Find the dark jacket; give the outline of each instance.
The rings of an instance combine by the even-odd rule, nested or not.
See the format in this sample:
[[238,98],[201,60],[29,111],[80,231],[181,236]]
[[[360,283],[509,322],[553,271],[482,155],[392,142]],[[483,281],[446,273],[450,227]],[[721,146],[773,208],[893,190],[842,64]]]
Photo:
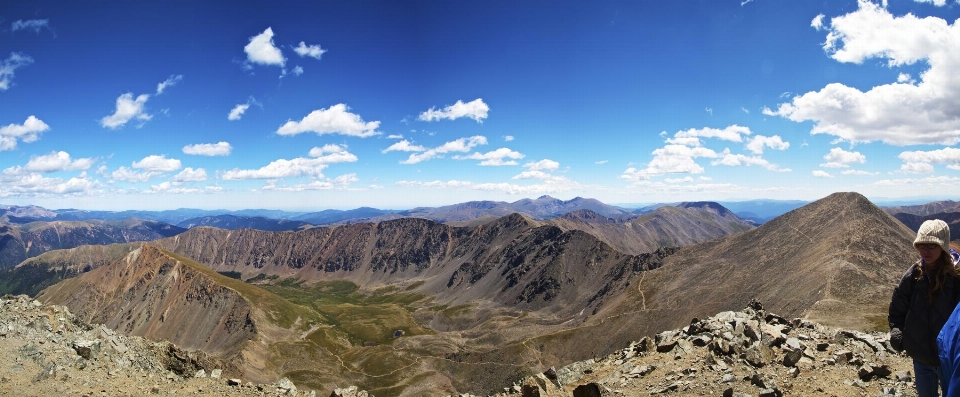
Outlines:
[[[938,334],[960,300],[960,279],[948,276],[940,292],[931,304],[928,300],[928,292],[930,284],[924,276],[917,279],[920,263],[916,262],[909,268],[893,291],[893,295],[889,308],[888,319],[891,330],[891,342],[896,350],[905,350],[910,357],[923,364],[935,367],[940,367],[937,343]],[[901,333],[901,339],[897,341],[897,332]]]

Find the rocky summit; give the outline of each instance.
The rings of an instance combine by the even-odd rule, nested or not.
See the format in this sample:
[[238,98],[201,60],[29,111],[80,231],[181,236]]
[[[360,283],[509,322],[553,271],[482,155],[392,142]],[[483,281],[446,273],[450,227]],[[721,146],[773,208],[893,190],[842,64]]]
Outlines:
[[[763,310],[759,302],[752,302],[745,310],[721,312],[707,319],[692,319],[689,326],[644,338],[606,356],[589,359],[521,379],[493,396],[499,397],[614,396],[785,396],[794,395],[851,396],[915,396],[910,359],[892,350],[886,334],[835,329],[800,319],[787,319]],[[195,352],[185,352],[168,343],[121,335],[102,325],[92,326],[75,317],[66,307],[45,305],[26,296],[7,296],[0,299],[0,396],[127,396],[131,395],[288,396],[373,397],[370,393],[348,385],[328,390],[306,390],[281,377],[271,384],[255,384],[225,375],[216,360]],[[424,389],[424,395],[441,395]]]

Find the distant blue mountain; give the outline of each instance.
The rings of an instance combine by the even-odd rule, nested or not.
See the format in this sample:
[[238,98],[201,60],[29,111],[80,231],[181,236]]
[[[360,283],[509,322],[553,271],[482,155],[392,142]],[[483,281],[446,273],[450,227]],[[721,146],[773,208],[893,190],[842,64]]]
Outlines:
[[803,206],[809,203],[809,201],[793,200],[779,200],[760,199],[756,200],[729,202],[718,202],[731,211],[732,211],[740,218],[752,221],[759,225],[788,212]]

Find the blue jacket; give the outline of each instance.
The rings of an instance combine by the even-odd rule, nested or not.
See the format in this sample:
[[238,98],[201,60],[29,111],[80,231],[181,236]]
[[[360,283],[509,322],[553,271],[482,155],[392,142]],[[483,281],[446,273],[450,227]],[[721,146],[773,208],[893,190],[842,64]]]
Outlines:
[[[942,328],[937,338],[938,353],[941,365],[941,372],[943,379],[943,388],[945,392],[945,397],[960,397],[960,304],[954,310]],[[950,252],[955,264],[960,261],[960,254],[951,248]]]

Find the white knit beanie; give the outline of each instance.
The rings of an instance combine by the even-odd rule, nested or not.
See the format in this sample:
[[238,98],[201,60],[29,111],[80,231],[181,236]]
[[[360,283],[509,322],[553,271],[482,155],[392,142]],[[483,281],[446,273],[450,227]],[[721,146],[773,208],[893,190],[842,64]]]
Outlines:
[[950,233],[949,226],[943,220],[937,219],[924,221],[918,231],[914,244],[915,248],[917,244],[921,244],[930,243],[939,245],[945,253],[949,253]]

